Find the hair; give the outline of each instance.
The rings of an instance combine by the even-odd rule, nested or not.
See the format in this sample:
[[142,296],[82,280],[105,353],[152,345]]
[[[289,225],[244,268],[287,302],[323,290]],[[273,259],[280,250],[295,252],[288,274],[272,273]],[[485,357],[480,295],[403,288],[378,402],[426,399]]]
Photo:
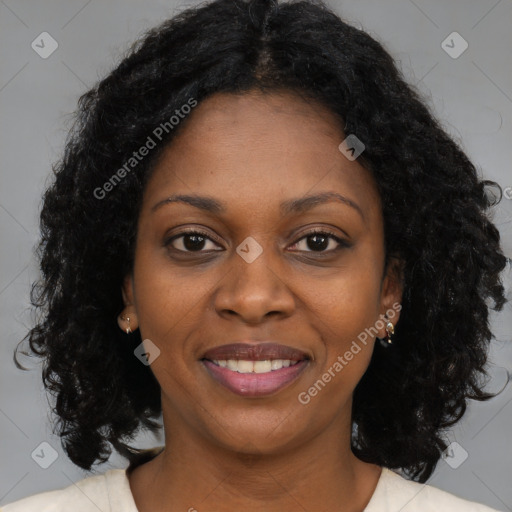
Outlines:
[[[491,334],[488,318],[489,309],[501,310],[506,301],[500,275],[507,262],[500,248],[500,235],[487,213],[501,198],[501,188],[496,183],[480,179],[465,153],[442,128],[414,88],[409,85],[383,46],[363,31],[344,22],[320,1],[304,0],[280,3],[275,0],[217,0],[186,10],[150,30],[134,43],[117,67],[81,97],[61,160],[53,167],[54,179],[44,194],[40,220],[41,238],[37,250],[42,276],[31,287],[31,303],[39,318],[27,336],[32,353],[44,358],[42,377],[45,387],[54,397],[55,426],[67,455],[78,466],[89,471],[93,464],[107,461],[113,449],[131,461],[142,452],[129,444],[141,429],[158,432],[161,409],[160,387],[149,366],[142,365],[132,352],[142,342],[139,330],[127,335],[118,328],[116,318],[123,309],[121,284],[133,267],[137,223],[144,188],[161,151],[189,121],[184,115],[174,129],[168,120],[194,101],[198,103],[216,93],[243,94],[256,88],[265,93],[292,92],[322,104],[339,117],[344,134],[355,134],[366,146],[358,161],[374,175],[382,201],[386,262],[395,257],[403,263],[403,298],[401,315],[391,346],[386,349],[376,342],[370,365],[354,391],[352,450],[361,460],[400,471],[421,482],[428,480],[446,446],[444,431],[463,416],[469,399],[485,400],[491,396],[484,391],[485,366]],[[166,125],[155,149],[134,164],[132,154]],[[134,166],[114,182],[111,178],[130,161]]]

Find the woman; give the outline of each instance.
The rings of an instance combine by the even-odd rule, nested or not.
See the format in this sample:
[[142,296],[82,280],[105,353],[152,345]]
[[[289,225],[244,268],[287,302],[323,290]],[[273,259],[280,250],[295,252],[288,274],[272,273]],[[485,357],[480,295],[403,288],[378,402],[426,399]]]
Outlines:
[[[462,418],[468,398],[487,399],[482,384],[489,340],[488,303],[499,311],[505,302],[499,275],[505,264],[496,227],[485,216],[492,203],[473,165],[405,82],[381,45],[312,0],[280,4],[271,0],[218,0],[185,12],[149,32],[109,76],[81,98],[77,123],[44,201],[42,213],[41,282],[33,289],[33,302],[46,316],[28,335],[32,351],[45,358],[44,383],[54,395],[63,445],[72,462],[85,470],[108,459],[113,448],[130,460],[130,468],[89,477],[66,489],[36,495],[4,507],[4,512],[51,510],[145,512],[263,510],[421,511],[425,510],[486,511],[492,510],[423,484],[448,446],[441,432]],[[166,446],[146,453],[129,445],[140,428],[156,431],[162,413]]]

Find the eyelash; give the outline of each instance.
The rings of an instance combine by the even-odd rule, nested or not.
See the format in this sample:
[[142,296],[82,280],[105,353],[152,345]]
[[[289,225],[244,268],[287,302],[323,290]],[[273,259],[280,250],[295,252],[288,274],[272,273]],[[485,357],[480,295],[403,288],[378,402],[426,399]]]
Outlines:
[[[291,245],[296,245],[301,241],[315,235],[327,235],[327,237],[336,241],[340,245],[336,249],[332,249],[328,251],[298,251],[303,252],[322,254],[327,254],[335,252],[343,248],[349,248],[351,244],[335,235],[335,234],[324,228],[316,228],[309,232],[308,232]],[[166,247],[170,246],[172,242],[187,235],[198,235],[211,241],[217,243],[208,234],[198,229],[192,229],[183,231],[173,236],[165,241],[164,244]],[[200,254],[204,252],[219,252],[217,251],[190,251],[172,248],[175,251],[188,254],[188,253],[193,254],[195,253]]]

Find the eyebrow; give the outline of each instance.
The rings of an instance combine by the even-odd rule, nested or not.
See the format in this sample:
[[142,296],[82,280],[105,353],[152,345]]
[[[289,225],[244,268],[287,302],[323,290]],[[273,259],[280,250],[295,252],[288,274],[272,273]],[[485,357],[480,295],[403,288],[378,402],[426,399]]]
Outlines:
[[[366,219],[360,206],[352,200],[336,192],[323,192],[317,194],[295,199],[284,201],[280,206],[280,210],[283,215],[289,215],[293,213],[303,213],[317,206],[330,202],[337,201],[349,206],[358,212],[363,219]],[[227,210],[225,204],[211,197],[205,196],[176,194],[178,195],[172,195],[158,202],[151,208],[151,212],[154,212],[165,205],[173,203],[184,203],[205,211],[216,214],[225,213]]]

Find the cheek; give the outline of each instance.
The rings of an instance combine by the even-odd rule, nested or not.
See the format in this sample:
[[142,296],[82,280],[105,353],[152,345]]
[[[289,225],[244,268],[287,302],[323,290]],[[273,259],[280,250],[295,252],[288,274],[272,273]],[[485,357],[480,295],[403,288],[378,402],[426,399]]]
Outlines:
[[335,275],[331,275],[325,286],[317,287],[317,292],[310,295],[310,303],[306,306],[313,314],[311,321],[322,337],[324,349],[318,355],[320,364],[325,370],[331,367],[336,361],[344,367],[335,372],[338,380],[358,380],[367,368],[372,354],[374,339],[377,334],[375,330],[376,324],[380,317],[380,289],[381,277],[379,273],[380,261],[366,261],[361,258],[358,263],[339,270]]
[[321,395],[320,400],[326,404],[335,404],[334,409],[339,410],[347,403],[368,367],[373,353],[375,334],[370,330],[378,318],[378,314],[373,291],[370,287],[367,294],[360,287],[355,295],[345,288],[331,299],[323,310],[323,314],[315,319],[316,327],[321,336],[323,343],[323,348],[316,350],[317,364],[317,370],[308,384],[307,394],[311,397]]
[[211,286],[205,274],[177,271],[165,258],[159,251],[141,249],[136,254],[134,270],[135,296],[135,304],[137,311],[141,335],[145,338],[150,338],[157,346],[172,344],[176,346],[189,325],[196,323],[201,310],[205,308],[205,302],[208,291]]
[[315,282],[314,278],[304,282],[305,289],[315,289],[314,293],[309,292],[310,309],[316,313],[325,325],[332,328],[332,335],[339,336],[344,339],[348,337],[357,336],[362,330],[373,325],[378,318],[380,310],[380,293],[381,277],[379,271],[381,262],[375,261],[367,261],[361,260],[355,265],[348,265],[332,274],[322,283]]

